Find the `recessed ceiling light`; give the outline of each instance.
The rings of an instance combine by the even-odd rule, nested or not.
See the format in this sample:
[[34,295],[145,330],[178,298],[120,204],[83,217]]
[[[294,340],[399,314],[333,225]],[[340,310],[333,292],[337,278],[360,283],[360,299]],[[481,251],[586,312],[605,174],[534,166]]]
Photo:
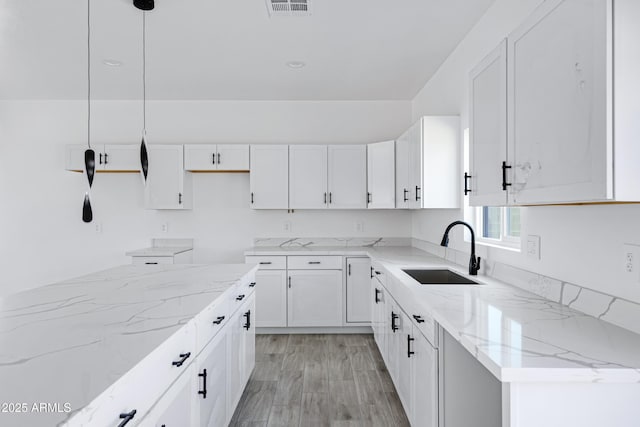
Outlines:
[[123,62],[118,60],[110,59],[104,59],[102,62],[104,65],[112,67],[119,67],[123,65]]
[[287,66],[294,69],[298,69],[302,68],[306,66],[306,63],[301,61],[290,61],[286,63]]

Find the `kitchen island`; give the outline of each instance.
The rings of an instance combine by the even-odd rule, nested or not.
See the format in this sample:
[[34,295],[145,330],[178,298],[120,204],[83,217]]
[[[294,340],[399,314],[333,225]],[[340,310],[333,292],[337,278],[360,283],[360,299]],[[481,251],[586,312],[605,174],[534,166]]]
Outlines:
[[[253,366],[255,355],[253,342],[255,331],[251,324],[254,266],[242,265],[126,265],[8,296],[0,301],[0,425],[7,427],[19,426],[86,425],[96,426],[117,425],[130,417],[129,425],[153,425],[157,420],[179,416],[181,425],[199,425],[201,416],[214,417],[228,423]],[[245,358],[227,365],[209,367],[209,373],[217,372],[217,376],[201,376],[208,349],[214,347],[223,363],[227,360]],[[216,385],[225,399],[215,396],[205,402],[200,391],[208,385],[210,390]],[[187,392],[180,394],[175,384],[182,386]],[[204,401],[191,401],[191,394]]]

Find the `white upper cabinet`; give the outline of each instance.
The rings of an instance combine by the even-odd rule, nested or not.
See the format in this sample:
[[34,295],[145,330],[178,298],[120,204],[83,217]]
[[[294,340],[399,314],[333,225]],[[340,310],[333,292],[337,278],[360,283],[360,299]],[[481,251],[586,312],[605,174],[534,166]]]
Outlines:
[[147,145],[149,164],[147,182],[145,188],[145,209],[192,209],[191,175],[184,172],[183,165],[183,145],[159,145]]
[[[96,169],[97,172],[139,172],[141,167],[140,154],[140,146],[135,144],[95,144],[91,146],[95,153]],[[84,155],[87,145],[75,144],[73,145],[67,145],[65,151],[65,169],[71,171],[84,171]]]
[[510,204],[533,204],[640,200],[640,169],[636,165],[640,150],[636,141],[640,128],[637,118],[640,113],[639,83],[637,77],[640,73],[640,54],[635,46],[640,38],[640,5],[634,0],[616,0],[614,9],[612,0],[547,0],[508,39],[508,161],[506,175]]
[[242,144],[220,144],[216,145],[212,144],[188,144],[184,146],[184,154],[185,170],[192,171],[249,171],[249,146]]
[[327,207],[328,203],[327,178],[327,145],[291,145],[289,148],[289,203],[291,209],[322,209]]
[[507,204],[507,192],[502,189],[502,164],[507,158],[507,93],[507,44],[505,40],[470,72],[470,105],[469,160],[470,170],[465,185],[471,206],[501,206]]
[[410,192],[409,169],[407,166],[409,163],[409,143],[406,132],[396,142],[396,148],[395,159],[396,165],[395,169],[396,177],[396,209],[408,209],[410,206]]
[[366,209],[367,205],[367,152],[366,145],[330,145],[328,148],[328,207],[331,209]]
[[250,203],[252,208],[257,209],[289,209],[289,147],[286,145],[252,145],[250,148],[250,160],[251,164],[250,173]]
[[387,141],[367,145],[367,171],[368,193],[368,208],[375,209],[391,209],[395,208],[395,141]]

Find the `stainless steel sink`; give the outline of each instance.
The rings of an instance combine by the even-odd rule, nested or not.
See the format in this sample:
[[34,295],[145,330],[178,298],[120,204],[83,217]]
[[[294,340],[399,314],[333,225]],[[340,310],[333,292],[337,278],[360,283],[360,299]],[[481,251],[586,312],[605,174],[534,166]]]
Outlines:
[[479,283],[464,277],[449,270],[445,269],[415,269],[411,270],[402,270],[407,274],[421,284],[426,285],[477,285]]

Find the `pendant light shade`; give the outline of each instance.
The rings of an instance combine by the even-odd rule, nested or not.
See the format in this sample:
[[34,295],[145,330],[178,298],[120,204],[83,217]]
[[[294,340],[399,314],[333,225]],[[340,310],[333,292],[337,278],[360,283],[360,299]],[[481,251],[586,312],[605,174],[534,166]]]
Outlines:
[[153,10],[155,5],[154,4],[154,0],[133,0],[133,3],[135,7],[141,10],[146,11]]
[[89,147],[84,154],[85,168],[90,189],[92,185],[95,173],[95,151]]
[[146,186],[149,168],[149,162],[146,139],[146,10],[152,10],[154,6],[153,0],[134,0],[134,6],[142,10],[142,66],[143,100],[143,128],[140,149],[140,163],[143,180],[143,184]]
[[140,152],[141,168],[144,179],[145,183],[147,178],[148,172],[148,156],[147,149],[145,141],[145,135],[143,134],[141,142]]
[[89,194],[90,193],[86,192],[84,198],[82,213],[82,216],[83,222],[88,223],[92,222],[93,217],[92,208],[90,203]]

